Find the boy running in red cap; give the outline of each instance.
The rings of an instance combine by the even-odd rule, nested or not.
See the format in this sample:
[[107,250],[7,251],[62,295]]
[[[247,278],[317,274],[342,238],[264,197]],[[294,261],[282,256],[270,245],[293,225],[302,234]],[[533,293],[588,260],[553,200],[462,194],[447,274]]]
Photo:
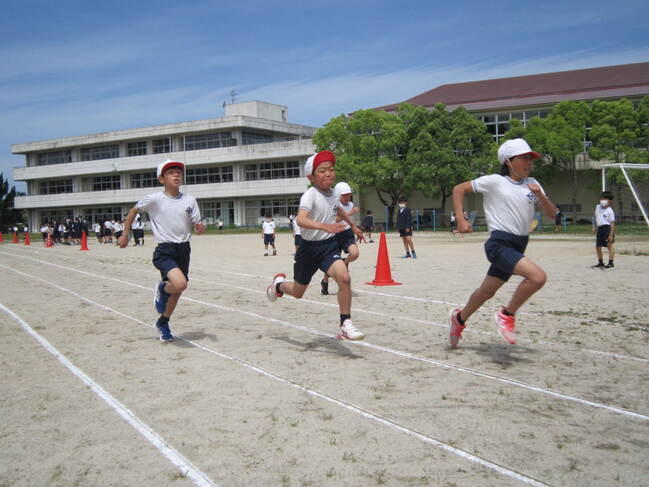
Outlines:
[[353,324],[351,318],[351,304],[352,300],[351,279],[347,268],[341,256],[340,245],[336,235],[346,229],[344,223],[336,223],[336,216],[349,225],[355,235],[362,235],[361,231],[350,219],[346,212],[341,208],[338,196],[332,187],[335,177],[335,155],[329,151],[321,151],[308,158],[305,165],[305,175],[313,185],[302,195],[296,220],[301,230],[302,242],[295,255],[294,272],[294,281],[286,281],[286,274],[280,273],[275,275],[271,284],[267,289],[267,297],[272,302],[286,293],[298,299],[303,296],[314,274],[320,269],[334,279],[338,285],[338,299],[340,311],[340,331],[336,338],[343,339],[360,340],[365,337]]

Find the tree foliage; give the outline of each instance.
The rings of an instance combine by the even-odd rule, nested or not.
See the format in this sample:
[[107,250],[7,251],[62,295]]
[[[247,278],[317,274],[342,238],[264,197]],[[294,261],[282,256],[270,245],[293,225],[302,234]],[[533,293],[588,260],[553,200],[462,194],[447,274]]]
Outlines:
[[15,186],[10,188],[7,180],[5,180],[3,174],[0,172],[0,230],[5,230],[5,227],[12,226],[21,220],[21,211],[14,209],[14,199],[16,195]]

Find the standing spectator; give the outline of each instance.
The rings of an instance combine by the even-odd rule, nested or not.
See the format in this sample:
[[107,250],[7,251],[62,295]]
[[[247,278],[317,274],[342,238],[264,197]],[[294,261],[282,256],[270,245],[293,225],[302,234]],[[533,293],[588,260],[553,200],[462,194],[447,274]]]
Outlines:
[[[118,245],[119,238],[121,237],[123,233],[123,229],[122,220],[120,220],[114,223],[113,222],[113,227],[115,239],[115,244]],[[128,234],[127,237],[126,235],[128,242]]]
[[559,232],[560,231],[561,223],[562,225],[563,216],[562,212],[559,210],[557,210],[557,212],[555,216],[555,232]]
[[138,214],[132,226],[133,235],[134,241],[134,246],[144,246],[144,224],[142,221],[141,215]]
[[111,220],[107,219],[104,223],[104,244],[112,243],[112,224]]
[[40,228],[40,230],[42,237],[43,242],[46,243],[47,241],[47,237],[49,228],[47,223],[43,223]]
[[262,224],[262,238],[264,243],[265,249],[264,256],[268,256],[268,245],[270,244],[273,249],[273,256],[278,255],[275,246],[275,238],[276,232],[275,223],[272,218],[271,214],[268,214]]
[[410,258],[417,259],[416,254],[412,240],[412,214],[411,210],[407,205],[408,199],[403,196],[399,198],[399,209],[397,219],[397,228],[402,239],[406,254],[401,258]]
[[367,209],[366,215],[362,220],[360,228],[364,233],[363,237],[357,237],[357,242],[361,242],[364,238],[366,233],[368,238],[369,243],[375,243],[372,239],[372,232],[374,228],[374,222],[372,214],[372,210]]
[[[595,224],[593,227],[593,234],[596,234],[596,253],[598,260],[598,264],[592,266],[593,268],[614,269],[614,255],[613,244],[615,241],[615,215],[611,205],[614,197],[610,191],[601,192],[599,204],[595,207]],[[608,264],[604,266],[602,247],[606,247],[608,251]]]
[[98,243],[101,244],[103,239],[101,233],[101,225],[97,222],[96,221],[93,225],[93,230],[97,239]]

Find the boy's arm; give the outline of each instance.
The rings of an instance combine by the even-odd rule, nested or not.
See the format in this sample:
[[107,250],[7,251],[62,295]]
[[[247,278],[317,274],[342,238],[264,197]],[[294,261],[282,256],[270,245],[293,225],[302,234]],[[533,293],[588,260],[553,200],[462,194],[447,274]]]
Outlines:
[[329,224],[318,222],[309,218],[309,211],[305,209],[300,208],[298,212],[298,216],[296,218],[298,225],[303,228],[310,229],[320,230],[324,231],[328,233],[336,234],[342,232],[344,229],[344,225],[340,223],[335,223]]
[[467,181],[456,185],[453,189],[452,196],[453,200],[454,210],[456,217],[456,231],[459,233],[468,233],[472,231],[470,224],[464,217],[460,218],[456,215],[464,215],[463,199],[465,195],[473,192],[473,186],[471,181]]
[[349,214],[341,207],[339,207],[338,212],[338,216],[348,224],[351,228],[354,234],[361,238],[364,242],[363,232],[356,225],[351,219],[349,215],[353,213],[351,211]]
[[534,183],[528,183],[528,188],[533,192],[535,196],[539,201],[541,207],[549,218],[554,218],[559,209],[553,204],[541,189],[539,185]]
[[125,222],[124,223],[123,233],[118,240],[119,248],[125,248],[128,244],[128,235],[131,229],[132,224],[139,210],[136,206],[130,209]]

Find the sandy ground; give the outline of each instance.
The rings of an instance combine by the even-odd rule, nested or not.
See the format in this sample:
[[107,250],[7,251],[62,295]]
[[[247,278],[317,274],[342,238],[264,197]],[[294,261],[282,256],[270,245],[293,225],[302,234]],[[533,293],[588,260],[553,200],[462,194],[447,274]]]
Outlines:
[[[492,318],[497,305],[505,304],[519,280],[515,278],[471,320],[457,351],[448,347],[447,313],[480,283],[488,266],[482,248],[485,234],[455,240],[447,234],[415,235],[418,260],[398,259],[403,252],[399,237],[388,236],[392,275],[402,286],[376,287],[363,284],[374,277],[378,243],[362,245],[360,259],[352,264],[354,323],[368,335],[363,344],[334,340],[338,318],[336,295],[320,296],[316,279],[302,301],[286,297],[270,305],[263,292],[276,271],[292,275],[292,237],[282,233],[278,238],[278,257],[264,257],[260,235],[212,235],[195,237],[192,243],[191,283],[170,324],[179,339],[167,345],[160,342],[153,327],[152,289],[158,275],[150,262],[153,245],[119,249],[90,242],[90,249],[0,244],[0,304],[20,319],[0,308],[1,369],[0,486],[141,486],[145,485],[304,486],[493,486],[528,485],[577,486],[648,485],[649,469],[649,257],[631,255],[634,250],[649,251],[648,240],[619,240],[615,271],[590,270],[594,260],[594,240],[533,237],[526,254],[547,271],[549,282],[518,314],[519,343],[512,347],[497,336]],[[27,325],[203,474],[203,484],[176,464],[24,330]]]

